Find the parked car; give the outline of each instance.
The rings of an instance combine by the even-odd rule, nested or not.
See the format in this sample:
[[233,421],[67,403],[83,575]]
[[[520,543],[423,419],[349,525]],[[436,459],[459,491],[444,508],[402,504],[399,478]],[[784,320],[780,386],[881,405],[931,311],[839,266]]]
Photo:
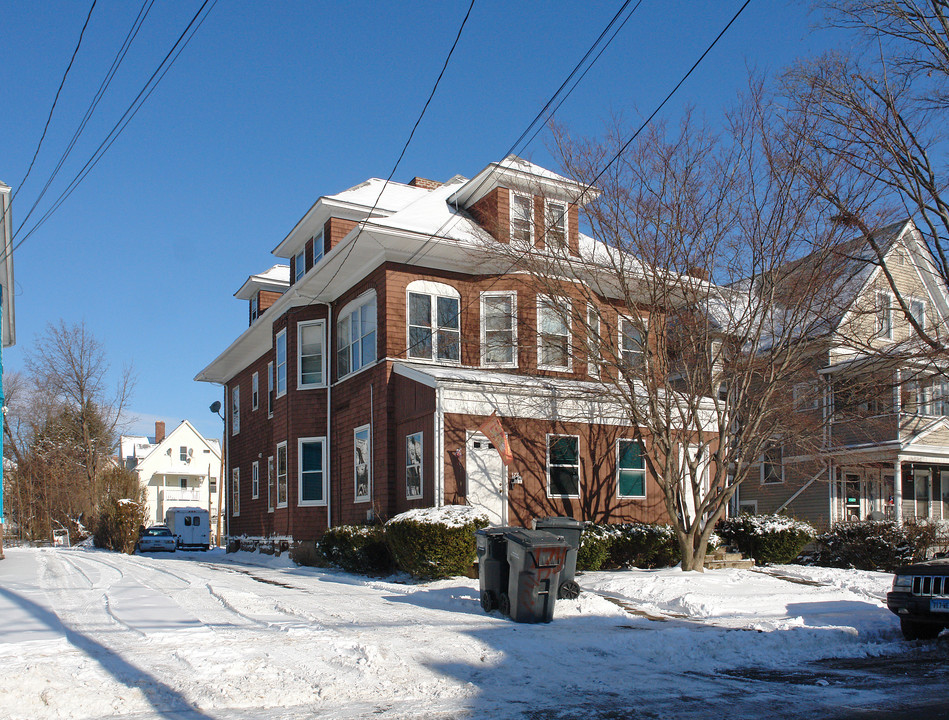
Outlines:
[[176,541],[174,536],[169,528],[163,525],[154,525],[149,527],[141,534],[136,546],[139,552],[148,552],[159,551],[176,552]]
[[900,618],[901,631],[907,640],[926,639],[934,638],[945,628],[949,627],[949,558],[944,557],[899,568],[895,575],[891,591],[887,595],[887,607]]

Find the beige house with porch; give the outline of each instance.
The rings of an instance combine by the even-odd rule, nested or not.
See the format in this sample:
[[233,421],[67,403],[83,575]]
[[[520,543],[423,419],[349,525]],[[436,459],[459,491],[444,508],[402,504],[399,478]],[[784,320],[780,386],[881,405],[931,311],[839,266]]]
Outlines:
[[[733,509],[758,513],[785,512],[823,527],[842,520],[884,519],[926,519],[949,523],[949,362],[926,345],[901,309],[880,263],[865,239],[861,238],[841,247],[841,262],[849,265],[845,283],[839,288],[842,311],[828,336],[813,339],[813,375],[793,388],[795,412],[810,413],[824,430],[821,453],[796,456],[790,444],[779,440],[761,461],[757,479],[743,483]],[[911,220],[881,229],[874,236],[883,250],[886,267],[914,319],[929,333],[945,339],[949,316],[949,297],[929,249]]]

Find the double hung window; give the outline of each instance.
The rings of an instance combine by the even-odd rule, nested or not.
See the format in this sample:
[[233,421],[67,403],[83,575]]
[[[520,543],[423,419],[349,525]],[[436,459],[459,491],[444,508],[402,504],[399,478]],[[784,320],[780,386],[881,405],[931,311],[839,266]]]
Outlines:
[[621,318],[620,323],[621,356],[624,366],[631,368],[640,367],[643,363],[644,356],[643,345],[643,336],[641,330],[630,320],[626,318]]
[[569,323],[571,306],[568,299],[545,296],[538,296],[537,305],[538,349],[538,367],[542,369],[569,370],[571,366],[570,345],[570,328]]
[[549,497],[579,497],[580,476],[579,471],[579,436],[547,435],[547,492]]
[[600,345],[601,341],[600,332],[601,325],[599,312],[595,306],[589,305],[587,311],[587,321],[586,325],[587,337],[587,349],[588,373],[591,377],[596,378],[600,377],[601,354]]
[[257,499],[259,496],[259,461],[254,461],[252,464],[252,485],[251,489],[252,493],[252,499]]
[[259,377],[257,372],[252,373],[252,410],[255,411],[259,408]]
[[274,391],[274,364],[272,361],[268,363],[268,417],[272,417],[273,413]]
[[232,434],[235,435],[240,432],[240,389],[239,385],[237,385],[232,389],[231,402],[231,410]]
[[483,347],[482,364],[506,367],[513,367],[517,366],[516,345],[516,293],[512,292],[495,293],[485,292],[481,296],[482,338]]
[[288,501],[288,474],[287,451],[287,445],[285,441],[277,446],[276,465],[276,508],[287,507]]
[[892,301],[891,296],[885,292],[876,292],[875,322],[875,328],[876,336],[885,339],[893,339],[893,324]]
[[371,429],[369,425],[364,425],[354,430],[354,502],[365,502],[371,499]]
[[924,301],[916,299],[911,299],[908,304],[910,312],[914,319],[921,329],[926,330],[925,317],[925,311],[926,307]]
[[460,294],[452,287],[444,284],[425,281],[415,281],[408,286],[408,357],[448,362],[458,362],[460,358]]
[[640,498],[645,497],[645,459],[642,445],[639,441],[622,439],[618,441],[618,468],[617,473],[618,495],[625,498]]
[[423,496],[422,486],[423,478],[423,435],[420,431],[406,436],[406,499],[417,499]]
[[318,506],[326,504],[325,442],[325,438],[301,438],[298,442],[298,505],[303,506]]
[[305,247],[295,256],[294,265],[294,282],[298,282],[304,275],[306,271],[305,260]]
[[240,515],[240,477],[239,468],[232,468],[232,493],[231,516],[235,517]]
[[341,378],[374,362],[376,358],[376,296],[373,291],[367,299],[358,299],[344,308],[337,321],[337,374]]
[[764,484],[770,484],[781,483],[784,481],[783,468],[783,447],[779,444],[772,444],[766,448],[762,456],[761,471],[761,482]]
[[324,333],[325,323],[322,319],[317,321],[304,322],[298,323],[298,338],[297,342],[298,352],[298,389],[324,386]]
[[324,239],[323,232],[321,231],[313,236],[313,267],[323,258],[324,252]]
[[533,202],[531,196],[512,194],[511,203],[511,236],[513,240],[527,242],[531,242],[533,235]]
[[566,206],[562,203],[547,201],[545,219],[546,245],[547,249],[554,250],[561,250],[566,248]]
[[286,329],[282,329],[276,336],[275,359],[276,389],[276,397],[280,397],[287,393],[287,338]]
[[272,512],[274,509],[274,457],[269,455],[267,463],[267,482],[268,512]]

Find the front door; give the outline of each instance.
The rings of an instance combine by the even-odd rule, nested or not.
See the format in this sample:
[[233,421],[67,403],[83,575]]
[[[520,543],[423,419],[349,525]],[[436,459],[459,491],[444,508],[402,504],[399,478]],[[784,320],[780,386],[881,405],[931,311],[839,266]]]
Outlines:
[[485,511],[494,525],[506,525],[507,518],[506,469],[495,446],[482,433],[469,431],[466,447],[466,467],[467,499],[469,504]]

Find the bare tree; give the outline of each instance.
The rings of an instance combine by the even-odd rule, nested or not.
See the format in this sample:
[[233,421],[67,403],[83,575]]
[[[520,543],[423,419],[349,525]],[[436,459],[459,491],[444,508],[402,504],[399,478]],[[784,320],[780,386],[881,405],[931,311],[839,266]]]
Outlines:
[[947,192],[945,131],[949,104],[949,5],[943,0],[831,0],[822,4],[830,25],[852,30],[866,42],[850,54],[832,53],[795,67],[785,76],[785,93],[789,109],[787,133],[805,139],[812,150],[802,160],[819,196],[867,239],[907,321],[922,341],[935,351],[946,350],[942,328],[919,325],[883,260],[885,249],[875,240],[874,228],[912,216],[937,262],[937,271],[945,283],[949,280],[949,200]]
[[27,377],[15,373],[5,378],[9,412],[5,426],[5,450],[17,465],[10,478],[12,513],[23,535],[31,539],[48,538],[54,526],[78,523],[96,513],[102,500],[117,488],[114,476],[109,470],[122,416],[134,385],[131,368],[122,369],[113,388],[108,388],[110,367],[101,344],[83,324],[68,326],[61,321],[58,325],[50,324],[37,339],[26,363]]
[[[843,236],[853,233],[820,208],[811,183],[801,173],[801,157],[808,145],[782,143],[757,90],[728,118],[725,131],[715,135],[689,114],[677,129],[654,128],[627,148],[618,127],[604,139],[578,141],[557,133],[563,166],[572,178],[598,188],[598,197],[583,208],[596,241],[583,238],[579,248],[571,248],[547,227],[543,241],[488,243],[501,264],[524,274],[573,338],[569,353],[594,376],[573,391],[605,406],[622,408],[624,419],[644,450],[647,468],[662,492],[662,503],[679,541],[683,569],[701,571],[709,538],[740,484],[757,471],[762,455],[776,442],[793,448],[800,457],[815,457],[821,435],[821,413],[795,412],[796,395],[819,392],[802,382],[812,376],[815,340],[825,336],[841,310],[837,289],[843,281],[837,249]],[[536,330],[543,348],[546,320],[538,317]]]

